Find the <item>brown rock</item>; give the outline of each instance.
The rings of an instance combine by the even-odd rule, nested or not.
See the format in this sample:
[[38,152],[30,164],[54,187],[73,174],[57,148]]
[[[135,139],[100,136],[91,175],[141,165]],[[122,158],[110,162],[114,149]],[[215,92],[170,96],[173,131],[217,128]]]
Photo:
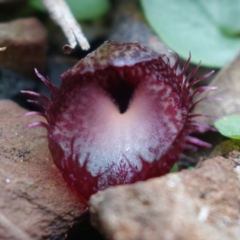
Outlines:
[[236,174],[233,169],[233,161],[220,157],[204,161],[198,170],[190,171],[184,171],[149,180],[145,182],[140,182],[132,185],[120,186],[108,189],[97,193],[90,198],[90,208],[92,224],[105,234],[108,239],[120,240],[135,240],[139,239],[144,240],[158,239],[165,240],[184,240],[188,239],[201,240],[209,239],[213,240],[232,239],[239,239],[240,233],[239,213],[240,205],[240,184]]
[[34,68],[36,68],[40,71],[43,71],[46,56],[47,46],[47,34],[46,30],[42,24],[35,18],[27,18],[13,21],[8,23],[0,23],[0,47],[6,47],[5,51],[0,52],[0,65],[11,69],[16,71],[26,76],[30,77],[34,76]]
[[40,138],[41,135],[46,136],[46,131],[40,128],[34,129],[29,129],[25,127],[29,122],[43,120],[39,117],[18,117],[26,111],[10,101],[2,100],[0,103],[0,167],[0,240],[36,240],[49,239],[57,235],[61,240],[68,229],[75,221],[75,219],[86,211],[86,206],[82,204],[75,194],[68,189],[59,172],[53,164],[48,148],[46,138]]
[[[222,117],[226,115],[237,113],[240,114],[240,68],[239,69],[240,61],[240,52],[238,56],[218,73],[209,86],[216,86],[219,88],[216,90],[207,92],[199,97],[205,97],[222,98],[222,100],[218,100],[204,101],[197,105],[195,109],[195,113],[200,113],[207,114],[218,117]],[[205,119],[201,118],[200,120],[205,122],[212,125],[215,119],[207,118]]]

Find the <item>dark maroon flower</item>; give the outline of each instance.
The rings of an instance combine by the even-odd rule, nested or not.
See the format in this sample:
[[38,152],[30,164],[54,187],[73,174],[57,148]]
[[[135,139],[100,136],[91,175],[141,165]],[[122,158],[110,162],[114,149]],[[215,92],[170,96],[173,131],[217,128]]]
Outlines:
[[182,71],[178,73],[179,60],[171,67],[168,58],[164,55],[159,54],[138,43],[126,43],[106,42],[99,48],[91,53],[62,75],[62,82],[59,89],[55,87],[47,80],[37,72],[38,77],[49,87],[51,94],[50,100],[39,94],[32,92],[22,91],[28,94],[42,98],[45,103],[41,105],[46,109],[44,114],[34,112],[26,115],[38,114],[46,118],[48,124],[41,122],[31,123],[30,127],[42,126],[48,130],[49,148],[55,163],[60,170],[64,179],[73,188],[86,200],[94,193],[110,186],[131,183],[162,175],[168,173],[182,151],[187,148],[191,148],[195,145],[209,147],[209,144],[190,136],[190,134],[208,131],[211,128],[193,120],[197,115],[190,115],[197,103],[193,101],[194,96],[212,88],[208,87],[201,87],[192,92],[192,86],[212,73],[208,73],[189,82],[197,70],[197,66],[187,77],[183,76],[189,64],[190,58],[185,64]]

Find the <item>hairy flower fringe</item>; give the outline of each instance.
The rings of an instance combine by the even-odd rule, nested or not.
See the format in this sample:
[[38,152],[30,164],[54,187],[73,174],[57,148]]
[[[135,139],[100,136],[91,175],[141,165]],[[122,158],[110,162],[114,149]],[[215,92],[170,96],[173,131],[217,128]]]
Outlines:
[[[210,148],[211,144],[205,142],[197,138],[191,136],[191,134],[196,133],[202,133],[208,131],[215,131],[215,128],[194,120],[197,117],[214,118],[214,116],[207,115],[199,113],[200,114],[190,114],[194,109],[200,102],[212,100],[217,98],[209,97],[205,97],[195,102],[193,101],[196,96],[208,91],[218,89],[214,86],[202,86],[197,88],[191,92],[191,90],[196,84],[212,75],[215,71],[212,71],[201,76],[194,78],[193,77],[200,67],[199,63],[186,77],[185,75],[190,63],[191,55],[185,63],[180,73],[177,73],[179,68],[179,58],[176,53],[177,58],[175,64],[171,68],[177,76],[183,79],[181,86],[180,84],[181,89],[177,89],[180,94],[180,97],[187,102],[191,103],[188,109],[189,115],[188,120],[183,128],[184,130],[184,137],[185,143],[183,144],[183,148],[186,149],[196,150],[196,147],[201,147]],[[22,93],[27,95],[30,97],[38,98],[41,100],[35,100],[29,99],[28,102],[32,103],[39,106],[43,108],[44,113],[34,111],[24,114],[24,116],[41,116],[46,119],[49,124],[50,122],[50,112],[52,101],[45,96],[41,94],[31,91],[24,91],[23,89]],[[51,95],[51,99],[54,99],[54,96],[58,94],[59,89],[52,84],[49,79],[42,76],[35,68],[35,72],[39,79],[47,86],[49,90]],[[42,127],[49,131],[50,129],[48,124],[39,120],[38,122],[34,122],[28,125],[28,127],[33,128],[38,127]],[[167,60],[167,64],[170,66],[168,57],[164,56]],[[174,86],[174,82],[170,84]]]

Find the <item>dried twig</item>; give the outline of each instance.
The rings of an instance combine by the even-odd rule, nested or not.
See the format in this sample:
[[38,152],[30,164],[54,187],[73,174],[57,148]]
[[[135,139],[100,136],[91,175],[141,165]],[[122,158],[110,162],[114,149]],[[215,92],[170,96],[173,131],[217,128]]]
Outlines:
[[87,40],[84,35],[80,26],[72,14],[72,13],[68,6],[64,0],[42,0],[43,3],[49,12],[51,17],[62,29],[64,33],[68,39],[69,45],[65,45],[63,48],[64,52],[68,54],[76,47],[77,43],[78,42],[83,50],[87,50],[91,47],[90,46]]

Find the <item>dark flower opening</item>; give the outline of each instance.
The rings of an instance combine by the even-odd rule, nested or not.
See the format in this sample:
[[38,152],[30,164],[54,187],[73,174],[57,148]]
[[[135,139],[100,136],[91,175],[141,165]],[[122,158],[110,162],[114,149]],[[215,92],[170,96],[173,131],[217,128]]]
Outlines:
[[122,80],[123,81],[119,81],[118,84],[111,86],[108,92],[115,103],[119,109],[120,113],[122,114],[126,112],[129,106],[129,104],[131,100],[135,90],[134,86],[133,86],[126,81]]

